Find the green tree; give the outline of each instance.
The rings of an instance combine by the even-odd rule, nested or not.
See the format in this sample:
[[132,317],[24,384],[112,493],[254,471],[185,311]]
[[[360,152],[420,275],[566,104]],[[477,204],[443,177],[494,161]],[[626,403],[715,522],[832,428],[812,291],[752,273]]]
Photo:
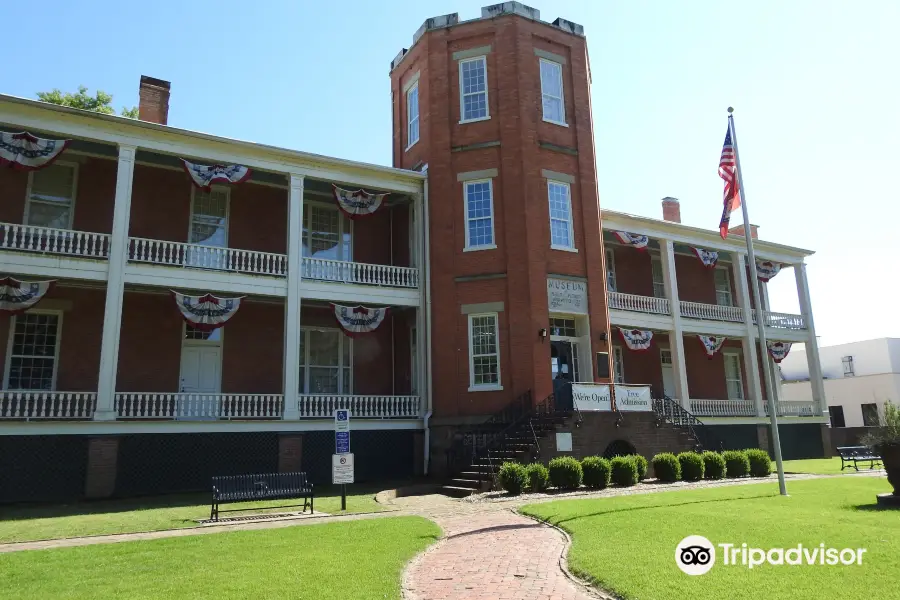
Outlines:
[[[88,94],[88,88],[80,85],[77,93],[64,93],[57,89],[47,92],[38,92],[37,97],[42,101],[58,105],[97,112],[104,114],[116,114],[111,105],[113,96],[99,89],[93,97]],[[120,113],[121,116],[134,119],[138,118],[138,107],[131,108],[123,107]]]

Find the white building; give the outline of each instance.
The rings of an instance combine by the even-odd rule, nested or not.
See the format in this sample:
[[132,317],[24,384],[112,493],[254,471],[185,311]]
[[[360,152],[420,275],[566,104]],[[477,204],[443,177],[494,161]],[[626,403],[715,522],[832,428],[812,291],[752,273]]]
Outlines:
[[[858,427],[875,425],[883,417],[885,402],[900,403],[900,338],[881,338],[819,348],[825,391],[833,427]],[[781,398],[785,401],[801,401],[813,399],[805,350],[798,347],[780,364],[783,377]]]

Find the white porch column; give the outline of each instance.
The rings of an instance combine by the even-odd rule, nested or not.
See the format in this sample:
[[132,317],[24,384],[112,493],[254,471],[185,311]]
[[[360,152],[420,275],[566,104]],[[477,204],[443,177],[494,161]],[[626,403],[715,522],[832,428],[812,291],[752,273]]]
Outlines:
[[427,372],[426,367],[426,318],[425,314],[426,300],[426,283],[424,259],[424,245],[423,194],[415,194],[413,198],[412,212],[415,252],[413,253],[414,265],[418,270],[419,296],[419,305],[416,311],[416,378],[417,386],[416,393],[420,399],[420,412],[424,415],[429,409],[426,402],[428,385],[426,381]]
[[732,252],[733,277],[738,289],[737,300],[738,304],[743,310],[745,332],[741,339],[744,364],[749,394],[754,403],[757,416],[765,416],[760,381],[760,374],[756,348],[755,327],[753,319],[753,311],[751,304],[747,270],[745,258],[743,254]]
[[813,399],[823,416],[829,416],[828,404],[824,389],[824,384],[814,323],[809,289],[805,263],[801,262],[793,265],[797,286],[800,308],[808,334],[807,341],[805,342],[807,359]]
[[94,420],[115,420],[116,414],[114,404],[121,329],[121,321],[124,291],[124,272],[127,261],[127,252],[134,165],[136,146],[119,145],[119,149],[113,219],[109,249],[107,286],[98,381],[98,397],[94,416]]
[[285,404],[283,418],[287,420],[299,420],[298,396],[300,383],[300,363],[299,350],[301,298],[302,228],[304,176],[300,174],[289,173],[289,184],[287,242],[288,255],[287,262],[287,289],[285,303],[283,390]]
[[672,358],[675,394],[685,410],[690,411],[690,402],[686,371],[683,337],[675,260],[674,243],[670,240],[660,240],[662,255],[661,259],[665,291],[670,307],[673,325],[673,329],[669,334],[670,350]]

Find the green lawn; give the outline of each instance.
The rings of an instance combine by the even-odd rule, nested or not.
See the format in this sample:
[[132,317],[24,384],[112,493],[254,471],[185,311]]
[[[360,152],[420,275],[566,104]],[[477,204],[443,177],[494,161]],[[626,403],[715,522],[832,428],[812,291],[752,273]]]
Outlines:
[[253,531],[223,532],[217,534],[0,554],[0,598],[27,600],[116,598],[120,600],[136,600],[185,598],[219,600],[257,598],[269,600],[345,600],[400,599],[401,572],[406,562],[437,539],[441,532],[435,524],[420,517],[397,517]]
[[[198,526],[196,519],[209,519],[209,493],[165,496],[125,500],[89,502],[55,506],[32,506],[0,508],[0,543],[92,535],[139,532]],[[374,501],[375,489],[361,486],[348,487],[347,513],[382,511],[384,507]],[[252,503],[222,504],[221,509],[241,509],[236,513],[221,513],[220,518],[252,513],[299,511],[301,507],[265,510],[264,508],[290,504],[295,501],[272,501]],[[340,491],[330,487],[318,492],[314,502],[314,510],[330,513],[340,513]]]
[[[846,477],[788,482],[789,498],[779,497],[775,483],[536,504],[523,507],[523,512],[562,526],[574,537],[568,560],[572,571],[628,599],[657,600],[688,598],[694,600],[745,599],[796,600],[830,598],[853,600],[898,598],[898,557],[900,553],[900,512],[875,509],[875,494],[891,490],[885,478]],[[717,548],[716,564],[707,575],[690,577],[680,571],[674,560],[676,545],[688,535],[701,535],[716,543],[737,543],[762,548],[806,546],[866,548],[862,566],[763,566],[752,569],[723,565],[722,550]]]
[[[784,461],[784,468],[786,473],[838,474],[842,474],[841,467],[841,459],[838,457],[827,459],[813,459]],[[859,463],[860,473],[868,470],[869,463]],[[843,474],[856,473],[855,469],[849,467],[843,471]],[[775,464],[773,461],[773,472],[775,469]]]

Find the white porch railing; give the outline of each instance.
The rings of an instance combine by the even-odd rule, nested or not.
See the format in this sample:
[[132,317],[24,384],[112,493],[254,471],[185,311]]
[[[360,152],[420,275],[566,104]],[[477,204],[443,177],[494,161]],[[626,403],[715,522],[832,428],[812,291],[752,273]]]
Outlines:
[[690,399],[690,412],[696,416],[703,417],[734,417],[738,416],[751,417],[756,415],[754,402],[750,400],[723,400],[693,399]]
[[190,267],[284,277],[287,271],[287,255],[237,249],[216,247],[133,237],[129,238],[128,257],[130,261],[165,265],[179,267]]
[[255,419],[280,419],[283,413],[283,396],[279,394],[212,394],[190,393],[115,393],[115,410],[119,419],[219,419],[232,420]]
[[0,223],[0,248],[11,250],[69,255],[80,257],[104,259],[108,257],[109,247],[109,235],[107,234],[6,223]]
[[[806,329],[804,317],[801,315],[764,311],[764,317],[766,326],[775,328],[795,330],[801,330]],[[756,322],[755,313],[754,311],[754,323]]]
[[669,303],[668,299],[614,292],[608,293],[608,300],[609,308],[615,309],[657,314],[670,314]]
[[0,396],[0,419],[43,420],[76,419],[92,419],[95,408],[97,396],[95,392],[20,391],[1,391]]
[[[806,417],[820,416],[815,414],[815,402],[811,401],[783,401],[777,403],[779,416]],[[764,401],[765,412],[768,417],[769,414],[769,403]]]
[[743,309],[739,307],[712,305],[710,304],[682,301],[680,303],[681,314],[683,317],[709,320],[733,322],[744,322]]
[[356,284],[395,287],[414,288],[418,287],[419,270],[415,268],[373,264],[304,257],[302,264],[302,278],[307,279]]
[[420,396],[365,395],[301,395],[299,399],[299,410],[301,418],[333,418],[334,409],[349,409],[353,418],[367,418],[418,417],[420,413]]

